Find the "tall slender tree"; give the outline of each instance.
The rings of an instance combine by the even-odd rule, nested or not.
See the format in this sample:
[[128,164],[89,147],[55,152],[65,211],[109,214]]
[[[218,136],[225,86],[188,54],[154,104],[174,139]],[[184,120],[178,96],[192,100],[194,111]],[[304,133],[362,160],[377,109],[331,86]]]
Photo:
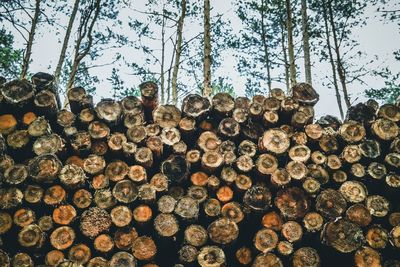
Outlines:
[[207,97],[211,94],[212,90],[211,85],[211,46],[210,25],[210,0],[204,0],[204,47],[203,76],[204,80],[203,85],[203,95]]
[[302,30],[302,34],[304,61],[304,66],[306,82],[310,84],[312,84],[311,63],[310,49],[309,32],[309,27],[307,11],[307,0],[301,0],[301,4]]
[[36,0],[35,3],[35,9],[34,14],[31,20],[31,27],[29,32],[28,39],[24,53],[24,56],[21,69],[21,78],[25,78],[28,72],[29,65],[31,60],[32,48],[35,36],[36,30],[38,24],[39,18],[41,12],[40,7],[41,0]]
[[287,17],[286,16],[287,21],[287,25],[288,45],[289,62],[290,78],[290,83],[292,87],[296,82],[296,70],[295,55],[294,48],[293,31],[293,27],[292,10],[291,1],[289,0],[285,0]]
[[[85,11],[82,15],[80,23],[78,27],[78,32],[76,41],[75,46],[72,66],[71,73],[70,73],[67,85],[67,89],[73,87],[76,75],[78,71],[81,61],[89,54],[91,47],[93,43],[93,28],[99,15],[101,7],[101,0],[95,0]],[[82,44],[87,41],[84,46]]]
[[327,5],[328,14],[329,20],[331,26],[334,45],[334,50],[336,54],[336,64],[337,70],[339,77],[340,82],[342,86],[343,96],[344,94],[344,100],[347,107],[348,109],[351,105],[350,98],[348,93],[346,81],[346,73],[344,67],[343,68],[342,56],[340,51],[339,42],[337,35],[337,31],[334,19],[333,11],[332,6],[332,0],[328,0]]
[[58,85],[62,71],[62,69],[65,59],[69,41],[73,26],[78,9],[80,2],[80,0],[75,0],[71,14],[70,14],[68,23],[67,27],[63,41],[61,50],[57,65],[55,71],[54,75],[55,85],[58,86]]
[[336,72],[335,62],[333,57],[331,45],[330,40],[330,31],[328,23],[328,18],[326,6],[324,3],[322,6],[323,15],[324,25],[326,40],[326,45],[328,52],[330,65],[331,65],[333,81],[333,86],[335,90],[336,99],[338,106],[339,112],[342,120],[343,118],[344,120],[344,114],[342,104],[342,100],[341,95],[339,89]]
[[177,84],[179,67],[180,67],[180,62],[182,51],[183,31],[184,21],[186,14],[186,0],[182,0],[181,5],[181,14],[178,21],[177,30],[176,52],[175,53],[175,62],[173,70],[172,81],[171,80],[172,98],[173,104],[177,105],[178,97],[178,88]]

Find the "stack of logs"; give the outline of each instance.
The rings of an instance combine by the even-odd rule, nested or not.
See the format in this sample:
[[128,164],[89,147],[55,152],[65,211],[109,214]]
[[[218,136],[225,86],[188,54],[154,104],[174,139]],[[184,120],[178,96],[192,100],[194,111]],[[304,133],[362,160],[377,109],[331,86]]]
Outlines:
[[400,107],[392,104],[379,105],[371,100],[352,107],[343,123],[333,116],[325,116],[314,122],[314,107],[320,97],[310,85],[303,83],[295,84],[289,97],[280,89],[272,89],[268,96],[256,95],[251,100],[245,97],[232,98],[228,93],[218,93],[210,100],[193,93],[184,98],[181,110],[172,105],[158,105],[158,87],[153,81],[140,84],[141,99],[130,95],[121,100],[105,99],[94,105],[93,99],[81,86],[67,91],[68,110],[58,108],[51,74],[37,73],[30,80],[16,80],[1,84],[0,105],[0,266],[125,266],[198,266],[207,267],[230,266],[368,266],[400,266]]

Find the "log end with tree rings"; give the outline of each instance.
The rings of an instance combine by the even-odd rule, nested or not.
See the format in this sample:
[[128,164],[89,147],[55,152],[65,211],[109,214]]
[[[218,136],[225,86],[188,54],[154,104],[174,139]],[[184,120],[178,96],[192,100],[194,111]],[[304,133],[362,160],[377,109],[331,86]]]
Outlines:
[[374,225],[370,227],[369,227],[365,235],[366,241],[371,248],[378,249],[384,249],[386,246],[389,240],[389,234],[387,230],[379,225]]
[[302,247],[295,251],[292,260],[293,266],[302,266],[313,267],[317,267],[321,266],[321,262],[320,257],[318,253],[314,248],[310,247]]
[[159,105],[153,112],[153,121],[158,124],[162,128],[172,128],[177,127],[181,119],[181,112],[178,108],[173,105]]
[[109,262],[109,266],[122,267],[124,266],[129,267],[135,267],[137,266],[137,262],[135,258],[132,254],[129,253],[124,251],[120,251],[120,252],[115,253],[111,258]]
[[244,205],[251,209],[255,211],[264,211],[268,209],[270,207],[271,203],[272,194],[268,188],[262,185],[256,185],[251,187],[246,191],[246,192],[243,198],[243,201]]
[[316,91],[312,86],[311,84],[305,83],[298,83],[291,87],[292,96],[295,100],[302,104],[309,105],[314,105],[318,102],[319,98],[319,94]]
[[377,115],[379,116],[377,117],[384,118],[390,120],[394,122],[399,122],[400,120],[400,107],[397,106],[393,104],[383,104],[383,105],[379,107]]
[[54,93],[48,90],[45,90],[41,91],[35,96],[34,101],[35,106],[39,109],[41,114],[44,115],[46,114],[50,116],[55,115],[57,111],[57,101],[56,97]]
[[103,171],[106,166],[106,162],[103,157],[97,155],[91,154],[85,159],[83,164],[83,168],[85,172],[91,175],[95,175],[98,174]]
[[108,212],[103,209],[96,207],[92,207],[84,212],[80,220],[80,229],[82,234],[90,238],[94,238],[101,233],[108,231],[111,226],[112,220],[111,222],[111,217]]
[[303,235],[303,229],[300,224],[295,221],[287,221],[282,225],[281,234],[286,240],[292,243],[296,242],[301,240]]
[[212,99],[212,107],[215,112],[219,115],[225,115],[229,114],[233,111],[235,104],[233,97],[229,94],[227,93],[221,92],[216,94],[215,94]]
[[399,126],[394,122],[393,121],[381,118],[382,119],[378,119],[372,123],[371,128],[372,133],[378,138],[384,141],[389,141],[393,140],[398,136],[399,132]]
[[135,158],[136,163],[146,168],[150,168],[153,164],[153,154],[151,150],[147,147],[141,147],[137,149],[134,155],[134,160]]
[[237,122],[240,124],[242,124],[246,122],[249,116],[248,111],[245,109],[239,108],[235,108],[233,111],[232,118]]
[[29,174],[29,172],[28,167],[23,164],[16,164],[7,168],[4,172],[4,176],[3,181],[8,184],[11,185],[17,185],[22,183],[28,178]]
[[71,164],[67,164],[62,168],[60,172],[59,177],[61,183],[68,188],[77,188],[83,185],[85,182],[87,178],[85,174],[83,169],[81,167]]
[[179,227],[178,222],[176,218],[173,214],[166,214],[160,213],[154,220],[154,227],[158,234],[160,236],[165,238],[174,236],[179,230]]
[[98,121],[94,121],[90,123],[88,127],[88,131],[92,139],[104,139],[108,137],[110,133],[110,129],[105,123]]
[[275,231],[280,231],[282,228],[283,223],[283,219],[280,214],[275,211],[273,211],[266,213],[262,218],[262,225],[266,228],[271,229]]
[[174,211],[178,216],[184,220],[191,221],[195,220],[198,218],[199,214],[199,205],[197,201],[193,198],[189,196],[185,196],[181,198],[180,198],[177,203],[175,207]]
[[245,215],[239,203],[235,202],[230,202],[228,203],[227,203],[222,206],[221,213],[222,217],[228,218],[238,224],[244,219]]
[[218,133],[223,137],[227,139],[234,139],[239,136],[240,130],[240,126],[238,122],[237,122],[232,118],[226,118],[220,121],[218,128]]
[[306,213],[303,219],[303,224],[306,231],[311,232],[316,232],[321,230],[323,226],[324,222],[324,218],[319,213],[315,212],[309,212],[307,213]]
[[79,153],[82,152],[87,152],[91,149],[92,141],[91,143],[91,138],[88,132],[85,132],[81,131],[83,132],[78,132],[72,135],[71,140],[71,146],[75,151]]
[[62,139],[59,135],[55,134],[51,134],[49,135],[44,135],[35,140],[35,141],[32,147],[34,152],[36,155],[51,154],[55,154],[57,155],[65,150],[65,140]]
[[208,113],[211,108],[211,104],[209,100],[208,99],[197,94],[189,94],[183,99],[182,104],[182,112],[186,115],[193,118],[200,118],[204,117]]
[[150,110],[152,110],[157,106],[158,102],[158,88],[157,84],[151,81],[142,82],[139,86],[140,91],[142,100],[144,107]]
[[290,140],[287,134],[287,133],[282,130],[278,129],[270,129],[265,132],[260,140],[259,147],[261,151],[271,152],[275,154],[281,154],[285,152],[286,152],[289,147],[290,143]]
[[207,231],[204,227],[200,225],[192,224],[187,227],[184,232],[184,239],[186,243],[195,247],[200,247],[205,245],[208,240],[208,235]]
[[131,95],[129,96],[125,96],[120,102],[123,113],[124,114],[138,114],[142,113],[143,109],[142,102],[135,96]]
[[221,141],[217,135],[213,132],[209,131],[204,131],[199,137],[197,141],[197,144],[199,148],[205,152],[218,150],[217,149],[221,146]]
[[184,264],[190,264],[196,261],[198,253],[199,253],[197,248],[191,245],[183,245],[178,252],[178,255],[179,261],[183,263]]
[[118,181],[114,186],[112,190],[112,193],[116,200],[122,203],[131,203],[137,199],[139,192],[139,191],[135,183],[129,180],[125,179],[124,180]]
[[310,208],[310,204],[307,196],[303,190],[299,188],[295,187],[291,187],[278,191],[277,195],[274,201],[277,208],[281,211],[282,215],[290,219],[303,218]]
[[60,160],[55,155],[51,154],[44,154],[36,157],[29,163],[29,173],[32,178],[37,182],[51,182],[55,180],[58,176],[62,168],[62,164]]
[[238,153],[241,155],[247,155],[251,157],[253,157],[256,155],[257,151],[257,145],[253,142],[249,140],[244,140],[239,144],[238,149]]
[[378,217],[384,217],[388,214],[390,210],[390,206],[389,202],[385,197],[378,195],[371,195],[369,196],[368,196],[365,202],[367,208],[373,216]]
[[372,219],[371,213],[370,212],[365,205],[359,203],[351,206],[347,209],[346,214],[346,218],[350,221],[358,225],[363,227],[367,226],[371,223]]
[[95,110],[98,118],[111,125],[115,125],[118,124],[122,114],[122,109],[120,103],[117,102],[112,99],[103,99],[96,105]]
[[0,134],[5,135],[6,135],[14,131],[17,125],[17,121],[13,114],[5,114],[4,115],[0,115]]
[[204,212],[206,215],[207,216],[213,218],[211,217],[216,217],[220,215],[221,213],[221,206],[220,202],[216,199],[212,198],[210,198],[204,202]]
[[71,247],[76,237],[75,231],[72,228],[68,226],[62,226],[55,229],[54,229],[50,236],[50,242],[53,247],[58,250],[63,250],[68,248]]
[[180,155],[171,155],[169,158],[162,162],[161,166],[161,170],[163,174],[167,176],[167,177],[170,182],[177,183],[182,181],[187,178],[188,174],[189,168],[188,164],[184,157]]
[[276,248],[278,241],[278,236],[276,232],[274,230],[266,228],[263,228],[257,232],[254,238],[254,245],[256,249],[262,253],[265,253],[270,251]]
[[0,90],[5,102],[13,105],[20,106],[20,107],[28,103],[33,99],[34,95],[34,89],[32,85],[26,80],[14,80],[3,84],[0,88]]
[[339,216],[345,212],[347,205],[346,199],[343,197],[341,193],[333,189],[327,189],[323,191],[317,196],[316,203],[316,210],[322,215],[327,218],[332,219],[339,217]]
[[235,253],[236,260],[242,265],[249,265],[252,261],[253,260],[252,255],[253,257],[251,248],[245,247],[240,247]]
[[390,232],[390,241],[393,246],[398,249],[399,247],[400,249],[400,225],[396,225],[398,226],[393,227],[391,231]]
[[381,154],[381,150],[379,142],[378,142],[375,140],[367,140],[369,139],[365,140],[361,143],[359,145],[360,151],[363,156],[367,158],[374,158],[372,159],[378,158]]
[[157,202],[158,211],[162,213],[171,213],[174,211],[177,201],[176,199],[169,195],[165,195],[161,197],[160,197]]
[[325,226],[322,233],[322,238],[324,243],[332,247],[336,250],[343,253],[349,253],[354,251],[361,247],[365,242],[365,238],[362,230],[359,226],[344,219],[339,219],[337,220],[328,222]]
[[347,202],[354,203],[359,203],[365,200],[368,194],[367,188],[366,187],[363,183],[356,181],[346,181],[340,186],[339,191],[347,201]]
[[29,142],[30,142],[30,138],[29,134],[27,130],[16,130],[7,136],[7,143],[8,147],[12,149],[17,151],[26,148]]
[[137,238],[134,242],[132,246],[132,253],[135,258],[142,261],[146,260],[150,260],[155,256],[157,252],[157,248],[156,245],[151,237],[146,236],[142,236]]
[[272,253],[261,253],[255,258],[253,262],[252,267],[282,267],[284,266],[281,259],[279,257]]
[[172,146],[176,144],[181,140],[181,136],[179,131],[178,129],[173,127],[174,128],[163,128],[160,135],[163,144],[164,144],[168,146]]
[[216,246],[205,246],[201,248],[197,257],[197,261],[200,266],[203,267],[222,267],[226,265],[226,257],[224,252],[220,247]]
[[[360,267],[377,267],[382,266],[380,253],[376,250],[372,248],[365,246],[357,250],[354,256],[354,262],[355,266]],[[386,266],[386,265],[387,264],[383,265]]]

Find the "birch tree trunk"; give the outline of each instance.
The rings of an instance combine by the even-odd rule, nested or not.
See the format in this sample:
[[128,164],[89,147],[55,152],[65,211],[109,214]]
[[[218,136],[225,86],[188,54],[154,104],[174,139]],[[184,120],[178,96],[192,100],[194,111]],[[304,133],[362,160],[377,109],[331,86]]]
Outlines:
[[179,67],[180,63],[180,58],[182,51],[182,50],[183,28],[185,15],[186,15],[186,0],[182,0],[181,7],[181,15],[178,21],[177,34],[176,54],[175,58],[175,62],[173,70],[172,81],[171,80],[172,90],[172,96],[173,104],[175,105],[177,104],[178,96],[177,80]]
[[302,39],[303,43],[304,59],[305,74],[306,82],[310,84],[312,84],[311,63],[310,54],[309,33],[308,17],[307,12],[307,0],[301,0],[301,6],[302,26],[302,35],[303,35]]
[[165,9],[165,5],[163,5],[163,10],[161,35],[162,48],[161,53],[161,69],[160,73],[161,89],[161,104],[164,104],[165,98],[165,77],[164,73],[165,65],[165,20],[166,20],[164,15]]
[[[95,4],[94,16],[90,22],[91,10],[89,14],[89,17],[83,18],[79,27],[77,41],[75,46],[75,50],[72,68],[67,85],[67,90],[73,87],[74,83],[75,77],[78,71],[79,65],[83,58],[88,54],[93,43],[93,38],[92,33],[94,25],[99,15],[101,6],[100,5],[101,0],[97,0]],[[80,49],[83,40],[87,37],[88,41],[87,46],[86,44],[84,48],[81,52]]]
[[57,91],[56,92],[57,101],[59,106],[61,107],[61,103],[60,100],[58,87],[62,69],[64,63],[67,47],[68,49],[68,44],[70,37],[73,25],[76,15],[79,6],[80,0],[75,0],[75,1],[72,12],[70,16],[66,32],[64,38],[59,58],[54,75],[54,84]]
[[329,56],[329,60],[331,65],[333,78],[333,83],[335,91],[338,106],[341,118],[343,121],[344,115],[341,97],[338,85],[338,81],[337,80],[335,64],[332,52],[330,40],[330,32],[328,24],[327,13],[325,3],[323,3],[323,14],[325,30],[327,47]]
[[33,43],[36,30],[40,14],[40,0],[36,0],[35,5],[35,9],[34,16],[32,19],[31,24],[31,28],[29,32],[29,35],[27,44],[24,56],[21,73],[21,79],[25,78],[27,74],[30,62],[32,50]]
[[204,74],[203,90],[203,94],[205,97],[209,97],[212,91],[211,84],[211,47],[210,26],[210,0],[204,0],[204,53],[203,70]]
[[348,93],[346,82],[346,76],[341,57],[340,50],[338,42],[336,28],[333,15],[332,6],[331,0],[328,0],[328,3],[327,8],[328,6],[329,20],[331,25],[335,51],[336,55],[337,66],[337,70],[342,87],[345,103],[348,109],[351,105],[350,99]]
[[296,82],[296,68],[295,64],[294,47],[293,36],[292,15],[291,4],[290,0],[285,0],[286,4],[287,19],[287,23],[288,43],[289,63],[290,77],[290,83],[292,87]]
[[281,42],[283,58],[285,74],[285,78],[286,90],[288,94],[290,90],[290,86],[289,69],[289,64],[287,56],[287,49],[285,45],[286,36],[285,35],[285,23],[282,19],[281,26]]
[[56,86],[58,85],[61,74],[61,72],[65,57],[67,48],[68,48],[68,44],[72,29],[73,25],[77,12],[79,6],[80,0],[75,0],[75,1],[72,12],[70,16],[66,32],[64,38],[59,58],[54,75],[55,84]]
[[264,6],[264,0],[262,0],[261,3],[261,9],[260,13],[261,17],[261,37],[263,45],[264,50],[264,54],[267,71],[267,78],[268,90],[271,91],[271,83],[270,62],[270,58],[268,46],[267,41],[267,35],[265,30],[266,24],[265,26],[264,13],[265,4]]

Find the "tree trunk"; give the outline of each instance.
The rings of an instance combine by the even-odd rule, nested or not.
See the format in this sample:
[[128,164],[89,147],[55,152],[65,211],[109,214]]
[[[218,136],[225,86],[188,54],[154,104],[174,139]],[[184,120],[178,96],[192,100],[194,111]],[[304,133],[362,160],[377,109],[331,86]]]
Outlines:
[[295,60],[294,51],[293,34],[292,15],[291,4],[290,0],[285,0],[286,4],[287,22],[288,42],[289,61],[290,79],[290,83],[292,87],[295,83],[296,85],[296,71]]
[[268,46],[267,41],[267,34],[265,30],[266,24],[265,26],[264,13],[265,4],[264,6],[264,0],[262,0],[261,5],[261,9],[260,13],[261,17],[261,36],[264,50],[264,54],[267,71],[267,82],[269,91],[271,91],[271,83],[270,62],[270,58]]
[[346,102],[346,106],[348,109],[351,105],[350,100],[347,89],[346,80],[346,75],[343,66],[337,36],[336,28],[333,15],[332,6],[332,1],[328,0],[328,4],[329,20],[331,25],[334,44],[336,56],[337,65],[337,69],[339,77],[341,83],[344,96],[345,104]]
[[281,41],[283,57],[285,73],[285,81],[287,92],[288,94],[290,89],[289,80],[289,64],[287,56],[287,52],[286,48],[285,43],[286,38],[284,28],[284,21],[282,21],[281,26]]
[[210,26],[210,0],[204,0],[204,56],[203,69],[204,75],[203,90],[203,94],[205,97],[209,97],[212,91],[211,84],[211,47]]
[[[75,54],[72,68],[66,88],[69,89],[73,87],[74,83],[75,77],[78,71],[79,65],[82,60],[89,52],[92,45],[93,41],[92,33],[94,25],[97,19],[100,12],[101,6],[100,4],[101,0],[97,0],[95,4],[95,11],[94,15],[92,19],[89,24],[90,18],[84,18],[81,23],[80,28],[79,35],[76,43],[75,50]],[[79,51],[82,40],[87,36],[88,40],[88,43],[83,50],[84,51]],[[85,27],[89,27],[86,30]],[[92,14],[90,12],[89,16]],[[88,7],[91,8],[93,7]]]
[[302,26],[303,42],[304,59],[305,73],[306,82],[312,85],[311,64],[310,53],[309,34],[308,30],[309,26],[308,24],[307,5],[307,0],[302,0],[301,3]]
[[58,86],[61,74],[61,72],[65,57],[67,48],[68,48],[68,44],[72,29],[73,25],[79,5],[80,0],[75,0],[75,1],[72,12],[70,16],[70,17],[67,28],[64,38],[61,51],[59,58],[54,75],[54,84],[56,88],[57,92],[56,96],[57,98],[58,105],[61,106],[58,90]]
[[325,29],[326,39],[329,57],[330,64],[331,64],[333,79],[333,84],[335,89],[336,97],[340,114],[342,119],[344,118],[344,114],[342,105],[340,92],[338,87],[338,83],[335,69],[335,65],[332,53],[330,41],[330,33],[329,29],[327,16],[325,3],[323,3],[323,16],[325,25]]
[[184,20],[186,13],[186,0],[183,0],[181,4],[181,15],[178,21],[177,36],[176,53],[175,62],[173,70],[172,81],[172,96],[173,104],[175,105],[177,104],[178,96],[178,92],[177,83],[178,73],[180,62],[180,58],[182,51],[182,40],[183,30]]
[[[161,92],[161,104],[164,104],[165,98],[165,77],[164,73],[165,61],[165,17],[163,14],[162,20],[161,39],[162,44],[161,59],[161,70],[160,74],[161,86],[160,84]],[[163,8],[163,13],[165,12],[165,8]]]
[[22,79],[26,77],[31,57],[33,43],[37,25],[39,18],[40,12],[40,0],[36,0],[34,17],[33,18],[31,22],[31,29],[30,29],[28,41],[24,57],[22,66],[21,77]]

